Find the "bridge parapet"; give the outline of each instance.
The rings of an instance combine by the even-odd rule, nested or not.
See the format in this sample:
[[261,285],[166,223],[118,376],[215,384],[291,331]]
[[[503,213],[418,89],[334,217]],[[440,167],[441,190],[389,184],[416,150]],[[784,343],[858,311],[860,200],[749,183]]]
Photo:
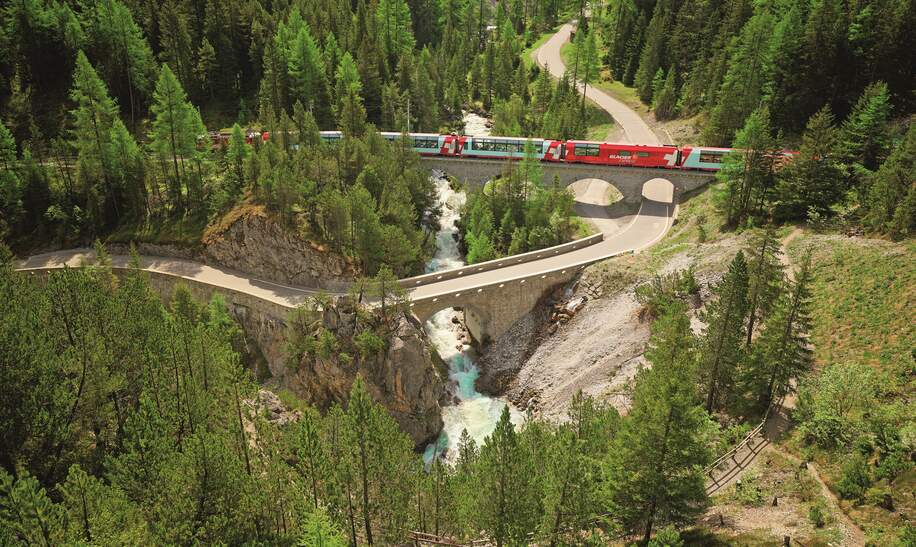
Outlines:
[[399,281],[406,290],[450,279],[462,277],[466,275],[499,269],[507,266],[531,262],[552,256],[563,254],[592,245],[599,243],[604,239],[603,234],[599,233],[562,244],[538,250],[452,269],[439,271],[403,279]]

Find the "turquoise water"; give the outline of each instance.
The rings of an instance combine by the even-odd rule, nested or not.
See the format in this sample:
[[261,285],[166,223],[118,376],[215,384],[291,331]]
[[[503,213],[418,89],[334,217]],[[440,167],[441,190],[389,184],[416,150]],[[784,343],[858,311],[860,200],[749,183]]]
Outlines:
[[[436,454],[443,455],[446,460],[454,462],[462,430],[466,430],[479,446],[493,430],[505,406],[509,404],[513,422],[517,425],[523,423],[524,415],[501,397],[492,397],[479,393],[475,388],[475,382],[479,374],[473,349],[459,341],[456,326],[452,319],[460,314],[452,309],[445,309],[434,315],[425,325],[426,331],[440,356],[448,364],[450,381],[454,382],[457,403],[444,406],[442,412],[444,426],[439,438],[425,449],[424,458],[428,464]],[[457,230],[454,223],[458,218],[465,198],[464,194],[451,189],[446,178],[434,172],[433,179],[436,184],[442,212],[437,240],[437,252],[426,267],[429,272],[459,267],[464,265],[455,237]]]

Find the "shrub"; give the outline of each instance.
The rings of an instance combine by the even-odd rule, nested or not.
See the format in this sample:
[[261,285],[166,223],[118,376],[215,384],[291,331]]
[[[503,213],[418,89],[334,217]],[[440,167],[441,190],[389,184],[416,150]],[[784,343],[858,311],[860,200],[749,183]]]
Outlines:
[[675,271],[669,274],[655,276],[652,281],[638,286],[635,290],[637,300],[646,310],[651,317],[660,317],[675,300],[683,300],[689,295],[699,293],[699,285],[696,280],[693,264],[688,269]]
[[736,485],[736,497],[739,502],[746,506],[760,506],[763,502],[764,498],[762,490],[759,483],[759,478],[756,473],[747,473]]
[[824,526],[826,522],[825,519],[824,510],[822,507],[822,501],[820,500],[810,507],[808,516],[809,520],[816,528],[820,528]]
[[837,485],[837,490],[843,499],[861,500],[870,486],[872,481],[869,475],[867,464],[862,454],[854,453],[852,457],[843,465],[841,477]]
[[659,531],[654,538],[650,540],[647,547],[683,547],[684,542],[679,533],[673,526],[669,525]]
[[385,349],[385,340],[369,329],[362,331],[354,337],[354,343],[361,357],[365,359],[380,353]]

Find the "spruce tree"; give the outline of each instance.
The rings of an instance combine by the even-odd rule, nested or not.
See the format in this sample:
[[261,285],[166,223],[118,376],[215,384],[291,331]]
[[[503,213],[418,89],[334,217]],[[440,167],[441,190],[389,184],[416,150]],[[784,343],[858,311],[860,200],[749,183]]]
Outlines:
[[777,200],[774,213],[779,220],[805,219],[812,214],[829,217],[832,207],[844,193],[844,188],[841,170],[833,153],[836,141],[836,132],[833,116],[826,106],[809,120],[798,155],[780,172],[775,192]]
[[632,407],[613,441],[604,466],[607,505],[614,518],[625,531],[642,533],[644,542],[648,542],[656,526],[691,522],[706,503],[704,467],[711,459],[708,443],[709,419],[695,398],[695,345],[683,304],[675,304],[653,324],[653,334],[645,357],[653,366],[638,373]]
[[764,324],[764,329],[756,343],[755,367],[758,371],[757,382],[757,398],[763,408],[769,405],[772,401],[789,392],[791,380],[799,377],[810,369],[812,360],[808,339],[811,321],[810,316],[811,295],[809,286],[812,280],[811,257],[809,252],[804,258],[794,280],[778,301],[775,309]]
[[763,230],[755,232],[751,237],[745,250],[748,257],[748,270],[749,274],[748,291],[748,315],[745,346],[750,349],[755,328],[760,320],[765,319],[774,308],[783,286],[785,276],[780,258],[781,251],[776,232],[776,227],[771,224]]
[[701,391],[706,397],[705,407],[708,414],[721,409],[732,399],[736,370],[742,358],[742,344],[746,327],[744,319],[747,313],[748,277],[747,265],[743,252],[739,251],[731,262],[724,278],[712,290],[715,299],[707,304],[702,314],[702,319],[706,325],[700,342],[699,363],[699,374]]

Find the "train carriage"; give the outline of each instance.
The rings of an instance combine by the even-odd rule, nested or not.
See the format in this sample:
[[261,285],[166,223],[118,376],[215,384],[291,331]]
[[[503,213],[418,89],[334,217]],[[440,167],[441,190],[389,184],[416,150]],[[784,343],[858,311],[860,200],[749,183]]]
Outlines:
[[571,140],[566,142],[565,161],[572,163],[583,163],[607,165],[659,168],[677,168],[677,147],[672,145],[656,146],[620,144],[587,141]]
[[461,157],[471,157],[497,159],[524,159],[526,143],[530,142],[534,149],[536,159],[544,161],[562,161],[562,142],[553,140],[499,137],[466,137],[461,152]]
[[679,166],[684,169],[711,171],[717,171],[721,169],[724,158],[728,153],[734,150],[727,148],[703,147],[684,147],[680,149],[680,157]]
[[[422,133],[411,133],[406,135],[411,144],[412,148],[421,155],[430,156],[441,156],[439,155],[451,156],[460,154],[463,138],[455,135],[445,135]],[[382,137],[391,142],[397,142],[405,136],[404,133],[392,132],[381,132]]]

